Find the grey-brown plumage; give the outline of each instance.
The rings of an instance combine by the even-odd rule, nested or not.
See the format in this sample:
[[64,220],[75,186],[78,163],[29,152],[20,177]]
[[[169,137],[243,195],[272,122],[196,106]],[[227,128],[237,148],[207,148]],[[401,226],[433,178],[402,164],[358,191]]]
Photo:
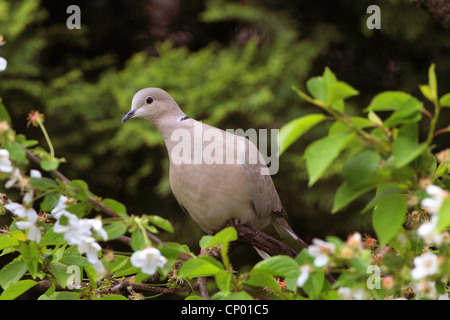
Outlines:
[[[161,89],[155,88],[147,88],[136,93],[132,101],[132,106],[130,112],[122,118],[122,123],[131,118],[140,117],[154,123],[161,133],[164,139],[170,159],[170,183],[173,194],[181,206],[199,225],[207,234],[213,234],[221,229],[231,219],[237,219],[242,223],[246,223],[258,229],[263,229],[273,222],[292,232],[286,220],[287,216],[284,210],[270,175],[261,175],[261,169],[266,168],[265,162],[254,144],[247,139],[197,121],[184,114],[175,101],[168,93]],[[211,139],[201,139],[202,135]],[[200,159],[198,151],[202,154]]]

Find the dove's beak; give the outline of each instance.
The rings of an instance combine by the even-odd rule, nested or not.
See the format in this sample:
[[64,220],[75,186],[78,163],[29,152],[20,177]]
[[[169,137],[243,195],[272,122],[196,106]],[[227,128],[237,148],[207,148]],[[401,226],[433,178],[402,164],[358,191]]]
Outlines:
[[134,115],[137,110],[138,109],[131,109],[122,119],[122,124],[126,122],[128,120],[132,118],[133,118]]

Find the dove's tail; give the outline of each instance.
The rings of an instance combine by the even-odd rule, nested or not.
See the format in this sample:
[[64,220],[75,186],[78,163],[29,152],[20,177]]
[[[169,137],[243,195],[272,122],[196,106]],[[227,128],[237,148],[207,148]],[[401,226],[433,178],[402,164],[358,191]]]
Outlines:
[[[286,220],[286,218],[282,216],[278,216],[273,218],[273,225],[283,242],[294,247],[291,249],[296,249],[300,250],[308,247],[307,243],[298,236],[292,229]],[[296,243],[294,243],[290,240],[295,240]],[[301,247],[298,247],[300,243]]]

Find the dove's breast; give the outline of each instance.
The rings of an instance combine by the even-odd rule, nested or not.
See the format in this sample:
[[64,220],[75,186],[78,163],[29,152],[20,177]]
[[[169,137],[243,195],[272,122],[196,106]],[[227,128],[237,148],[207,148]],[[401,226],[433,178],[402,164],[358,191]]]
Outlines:
[[[170,170],[170,182],[173,194],[177,200],[186,210],[194,221],[198,223],[204,231],[210,234],[220,230],[226,223],[229,219],[237,219],[242,222],[250,224],[255,227],[260,228],[264,227],[269,223],[269,219],[261,219],[256,213],[250,195],[250,190],[248,190],[248,183],[245,176],[238,165],[225,164],[221,165],[205,165],[181,164],[179,165],[171,165]],[[226,169],[221,166],[227,166]]]

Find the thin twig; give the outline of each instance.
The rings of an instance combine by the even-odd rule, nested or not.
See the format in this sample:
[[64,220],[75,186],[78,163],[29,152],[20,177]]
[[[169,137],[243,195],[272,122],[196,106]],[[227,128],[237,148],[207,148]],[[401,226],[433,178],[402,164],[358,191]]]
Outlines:
[[[100,210],[109,215],[113,217],[121,217],[118,213],[106,206],[102,203],[92,196],[88,196],[88,200],[96,207]],[[65,183],[69,184],[71,181],[63,174],[58,170],[49,171],[59,179]],[[39,165],[41,164],[41,159],[31,152],[26,149],[24,149],[28,158],[32,161]],[[147,232],[148,236],[152,242],[157,243],[161,245],[166,246],[166,244],[160,239],[151,233]]]
[[205,299],[208,300],[210,299],[209,294],[207,288],[207,278],[205,277],[199,277],[197,280],[197,282],[199,289],[200,296]]

